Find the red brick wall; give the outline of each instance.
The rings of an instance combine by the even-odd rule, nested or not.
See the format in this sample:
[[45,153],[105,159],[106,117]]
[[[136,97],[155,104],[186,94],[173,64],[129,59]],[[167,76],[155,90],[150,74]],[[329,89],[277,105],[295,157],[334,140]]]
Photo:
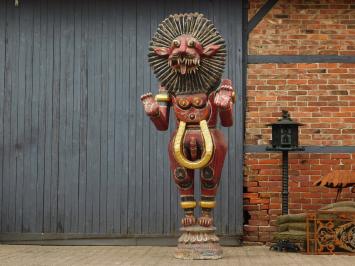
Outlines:
[[[281,192],[282,188],[281,177],[281,158],[280,153],[248,153],[245,155],[244,204],[245,215],[248,222],[244,225],[244,240],[248,241],[269,242],[272,238],[272,233],[276,231],[275,223],[276,219],[281,213]],[[306,211],[319,209],[322,205],[333,203],[336,196],[336,189],[332,189],[321,187],[316,187],[312,184],[322,176],[336,169],[351,169],[355,171],[355,153],[351,154],[326,154],[290,153],[289,162],[289,209],[290,213],[301,213]],[[341,194],[340,200],[355,200],[355,193],[350,193],[350,189],[346,187]],[[345,166],[338,166],[343,163]]]
[[[355,64],[325,63],[301,64],[256,64],[248,65],[246,130],[245,140],[247,145],[268,145],[271,138],[271,130],[265,126],[280,117],[283,109],[289,110],[294,119],[305,124],[300,131],[300,145],[325,146],[355,146]],[[271,11],[254,30],[250,35],[248,46],[250,55],[355,55],[355,0],[298,0],[292,1],[280,0]],[[269,242],[272,238],[272,233],[276,230],[275,220],[281,213],[281,153],[247,153],[245,157],[244,186],[245,234],[244,241]],[[337,190],[325,188],[314,187],[312,183],[333,170],[342,168],[355,170],[355,153],[326,154],[298,153],[290,153],[289,184],[290,198],[289,213],[298,213],[316,209],[335,200]],[[250,4],[249,17],[250,19],[267,0],[251,0]],[[355,193],[351,194],[348,188],[341,193],[341,200],[355,200]]]
[[257,64],[248,66],[247,95],[246,134],[246,144],[268,144],[271,137],[271,130],[265,126],[280,117],[282,109],[288,109],[293,119],[305,124],[300,131],[300,142],[304,145],[355,145],[355,64],[318,63],[316,64]]
[[[280,0],[260,23],[255,28],[249,38],[249,54],[258,54],[262,55],[279,54],[295,55],[302,54],[320,54],[355,55],[355,1],[351,0],[316,0],[312,1],[308,0]],[[250,3],[249,17],[252,17],[258,9],[265,1],[255,0]]]

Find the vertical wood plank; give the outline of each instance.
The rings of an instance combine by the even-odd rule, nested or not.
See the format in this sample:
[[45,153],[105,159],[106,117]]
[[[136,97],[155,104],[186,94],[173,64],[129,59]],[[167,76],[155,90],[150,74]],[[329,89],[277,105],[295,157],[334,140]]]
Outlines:
[[62,215],[58,209],[59,203],[59,195],[58,191],[59,187],[59,148],[60,126],[60,93],[61,79],[60,81],[61,73],[61,64],[60,66],[61,58],[61,9],[62,7],[60,2],[55,1],[53,6],[54,12],[53,39],[53,77],[52,82],[53,86],[52,97],[52,140],[51,147],[52,145],[51,180],[51,232],[62,232],[62,226],[58,216]]
[[59,123],[58,162],[59,169],[58,180],[58,184],[57,193],[58,197],[57,224],[57,233],[64,233],[65,229],[65,191],[67,179],[66,176],[67,163],[66,159],[67,155],[66,135],[67,121],[66,115],[67,111],[67,84],[66,80],[67,76],[67,58],[69,50],[67,47],[67,43],[69,36],[67,26],[68,28],[68,16],[66,13],[66,4],[62,4],[59,10],[60,23],[59,30],[60,28],[59,34],[60,38],[59,45],[59,110]]
[[144,70],[146,66],[146,45],[144,45],[144,34],[150,29],[147,29],[145,21],[149,14],[146,7],[141,3],[137,2],[137,11],[136,18],[137,16],[136,47],[136,62],[137,66],[136,81],[136,103],[136,118],[137,122],[136,137],[135,153],[136,175],[135,188],[136,186],[135,195],[135,199],[134,220],[135,224],[134,231],[137,235],[142,233],[142,210],[143,212],[142,204],[143,204],[142,200],[143,186],[142,187],[143,179],[143,133],[143,109],[141,104],[139,98],[144,92]]
[[[115,8],[115,45],[115,73],[114,83],[115,85],[115,122],[114,127],[115,135],[114,139],[115,147],[115,160],[114,164],[115,186],[115,191],[113,199],[114,205],[114,227],[119,233],[123,234],[122,226],[123,214],[121,210],[123,206],[122,202],[123,180],[125,178],[123,168],[123,161],[126,150],[125,152],[123,145],[125,141],[123,133],[121,133],[124,125],[125,114],[123,112],[124,95],[123,76],[123,65],[121,64],[123,57],[123,16],[124,8],[119,9]],[[122,7],[123,1],[115,2]]]
[[[156,220],[157,214],[156,209],[157,193],[156,195],[157,177],[157,173],[156,168],[157,164],[156,160],[157,156],[157,133],[155,128],[151,122],[149,127],[150,131],[149,162],[149,187],[146,189],[149,189],[149,215],[148,222],[149,226],[148,233],[152,233],[156,232]],[[153,1],[151,4],[150,14],[151,13],[150,21],[151,29],[151,37],[155,33],[156,27],[159,23],[158,18],[157,9],[153,7],[157,5],[157,1]],[[154,91],[157,86],[157,83],[155,77],[151,76],[150,83],[150,91]]]
[[237,51],[235,77],[238,81],[237,86],[237,96],[236,111],[236,119],[238,124],[236,124],[236,150],[235,161],[237,162],[236,167],[236,183],[235,192],[236,196],[234,200],[235,204],[235,208],[233,210],[236,215],[236,229],[234,233],[241,235],[243,234],[243,177],[244,155],[244,144],[245,122],[246,98],[246,87],[247,65],[246,61],[247,51],[247,45],[248,3],[246,0],[240,0],[240,6],[241,8],[239,20],[240,25],[237,29],[236,41]]
[[101,165],[102,161],[101,156],[101,150],[102,148],[100,134],[101,134],[101,130],[100,126],[101,124],[102,92],[102,57],[101,53],[102,45],[102,25],[103,21],[102,6],[101,1],[97,1],[94,6],[95,10],[95,14],[93,22],[94,22],[93,27],[95,31],[94,39],[95,49],[92,51],[94,55],[94,79],[93,88],[94,90],[92,95],[94,98],[94,116],[92,122],[92,126],[95,127],[92,141],[94,142],[96,153],[93,164],[95,175],[92,176],[93,194],[93,228],[93,232],[99,233],[100,229],[100,207]]
[[64,153],[65,157],[64,161],[65,166],[64,173],[64,218],[63,222],[64,226],[64,232],[72,232],[71,228],[73,215],[73,203],[76,190],[77,192],[76,174],[74,169],[78,166],[75,165],[74,157],[75,157],[73,148],[74,142],[73,136],[74,98],[74,61],[75,51],[74,53],[75,45],[75,31],[74,10],[75,6],[72,0],[70,4],[66,4],[62,14],[65,22],[62,35],[63,45],[62,50],[64,54],[64,60],[61,64],[65,67],[63,70],[63,88],[65,92],[65,98],[60,100],[65,102],[66,106],[66,110],[65,114],[60,114],[65,117],[65,146]]
[[[3,140],[2,153],[3,157],[2,162],[2,197],[1,220],[1,231],[6,233],[7,229],[7,216],[8,193],[7,184],[9,177],[9,150],[10,146],[8,144],[10,141],[9,137],[10,135],[10,128],[9,126],[11,118],[10,116],[11,100],[11,89],[10,62],[9,55],[10,51],[7,46],[5,41],[4,46],[4,56],[5,60],[4,71],[4,83],[3,88],[4,92],[3,101],[3,111],[2,115],[3,127]],[[11,37],[7,32],[8,28],[5,24],[10,24],[10,19],[11,15],[10,11],[5,3],[4,3],[6,10],[6,15],[4,25],[4,33],[8,41],[8,43],[11,42]]]
[[94,70],[95,63],[95,59],[93,53],[95,48],[94,43],[95,29],[92,25],[98,21],[92,22],[95,18],[95,9],[94,5],[97,2],[88,2],[89,9],[88,12],[88,39],[87,58],[88,62],[87,66],[88,70],[87,95],[88,108],[87,125],[87,183],[85,200],[86,200],[86,212],[85,224],[86,222],[85,231],[88,232],[93,232],[93,200],[94,202],[93,180],[92,182],[93,177],[98,176],[95,168],[94,167],[95,161],[95,157],[94,157],[97,152],[97,148],[95,146],[93,138],[95,134],[95,127],[93,123],[95,109],[94,108],[94,101],[95,97],[94,93],[95,87],[94,88],[95,68]]
[[51,232],[53,227],[51,223],[53,212],[57,210],[52,210],[53,190],[53,181],[54,183],[52,172],[53,163],[52,158],[52,141],[53,133],[52,129],[53,123],[53,76],[54,68],[53,70],[54,60],[54,15],[53,1],[46,1],[43,5],[43,10],[46,10],[47,15],[42,21],[47,24],[46,35],[46,45],[44,61],[45,73],[44,83],[45,103],[45,123],[45,136],[44,143],[45,147],[44,156],[44,173],[45,177],[44,186],[44,193],[43,195],[44,199],[43,232]]
[[0,186],[1,184],[0,193],[0,231],[2,227],[3,217],[2,219],[3,213],[3,192],[4,186],[3,181],[4,159],[4,119],[3,121],[4,114],[5,78],[5,72],[6,50],[5,41],[7,37],[6,34],[6,18],[7,20],[6,11],[6,5],[5,1],[1,0],[0,3],[0,122],[1,120],[0,127],[0,155],[1,153],[0,162]]
[[128,94],[129,96],[127,100],[129,103],[127,111],[129,119],[128,124],[129,135],[128,133],[128,172],[129,170],[128,179],[128,206],[127,204],[128,212],[128,226],[127,230],[128,234],[134,234],[134,219],[135,199],[135,195],[136,191],[135,182],[137,177],[136,172],[136,162],[135,158],[136,148],[136,106],[137,102],[136,83],[137,64],[136,51],[137,40],[136,31],[136,1],[134,0],[129,2],[128,7],[129,7],[127,20],[128,24],[126,28],[128,37],[128,59],[129,65],[127,66],[128,70],[129,79],[128,80],[129,85],[128,86],[129,90]]
[[[231,178],[230,177],[230,172],[229,161],[231,158],[233,163],[233,156],[231,156],[231,152],[234,148],[230,136],[232,136],[232,132],[234,127],[229,128],[225,128],[221,127],[223,133],[228,143],[228,151],[226,156],[222,173],[221,180],[219,195],[220,200],[217,208],[219,209],[218,223],[217,225],[219,232],[223,234],[227,234],[229,226],[229,204],[228,200],[229,196],[229,192],[228,188],[230,185]],[[225,39],[227,48],[227,61],[225,73],[224,75],[225,77],[233,80],[233,77],[230,77],[232,71],[230,67],[231,66],[230,62],[234,55],[234,52],[230,45],[232,41],[231,41],[229,37],[231,33],[230,28],[228,26],[229,20],[233,20],[233,18],[227,17],[226,14],[228,14],[228,5],[225,3],[215,2],[213,6],[217,7],[213,9],[214,15],[213,15],[219,28],[218,29],[222,35]]]
[[128,196],[129,174],[129,121],[130,117],[129,110],[129,92],[130,88],[129,84],[130,78],[129,73],[130,59],[129,55],[130,49],[129,37],[130,33],[128,31],[129,26],[130,22],[130,8],[128,3],[123,5],[122,40],[122,56],[121,60],[126,63],[122,67],[122,88],[122,97],[119,102],[122,107],[120,112],[122,117],[121,124],[121,128],[120,132],[122,140],[121,146],[122,152],[121,188],[120,196],[120,200],[121,208],[120,206],[121,231],[120,231],[122,235],[128,235]]
[[[10,160],[11,126],[11,115],[12,79],[13,59],[12,60],[13,53],[11,48],[8,44],[14,41],[14,37],[9,31],[9,27],[5,28],[5,33],[8,43],[5,43],[5,49],[4,84],[3,112],[3,144],[4,142],[3,151],[3,164],[2,195],[2,210],[1,214],[2,218],[2,224],[1,231],[7,232],[9,228],[8,225],[8,217],[10,196],[9,189],[9,181],[11,177]],[[5,24],[16,26],[12,24],[18,19],[13,9],[11,9],[6,5],[6,19]]]
[[101,102],[101,88],[100,84],[101,78],[101,41],[102,17],[99,11],[100,2],[96,1],[94,3],[90,2],[89,19],[89,33],[88,38],[89,42],[88,59],[88,147],[87,154],[88,158],[87,185],[87,194],[86,198],[88,202],[87,207],[87,215],[86,222],[88,232],[99,232],[99,216],[100,200],[99,195],[100,187],[100,130],[99,125]]
[[[30,231],[29,225],[30,211],[28,210],[36,207],[31,202],[29,190],[33,192],[33,184],[30,184],[32,180],[31,163],[28,152],[31,150],[31,143],[29,126],[31,102],[30,93],[32,82],[28,82],[31,78],[30,68],[31,58],[31,48],[32,38],[28,38],[30,35],[32,22],[31,7],[26,5],[28,12],[23,12],[20,9],[19,22],[19,31],[20,35],[19,42],[19,56],[18,60],[22,63],[13,67],[12,74],[15,75],[18,73],[18,83],[14,84],[13,92],[14,94],[17,90],[21,96],[18,108],[18,137],[17,141],[18,145],[18,174],[14,173],[13,172],[12,177],[17,179],[16,204],[17,215],[16,220],[17,226],[21,231],[28,232]],[[12,25],[16,27],[16,22]]]
[[99,228],[100,233],[105,233],[107,230],[107,211],[108,173],[108,81],[109,76],[108,61],[108,42],[109,34],[108,30],[109,26],[108,22],[109,18],[108,0],[102,2],[102,8],[100,8],[102,16],[102,20],[101,29],[102,33],[101,44],[101,80],[100,79],[101,87],[101,99],[100,122],[100,190],[100,230]]
[[42,141],[39,137],[39,129],[40,125],[39,116],[40,92],[40,70],[41,40],[41,5],[41,1],[36,1],[33,5],[33,54],[31,70],[32,74],[33,84],[31,104],[31,144],[31,167],[32,177],[34,181],[34,192],[31,196],[33,203],[33,211],[30,232],[37,232],[42,230],[42,187],[43,181],[40,171],[39,173],[40,153],[40,144]]
[[47,46],[46,41],[47,23],[46,19],[47,15],[46,2],[42,0],[38,2],[39,22],[39,35],[38,40],[39,44],[38,67],[37,65],[38,77],[38,121],[37,144],[38,148],[37,161],[38,170],[37,173],[36,196],[36,232],[44,230],[44,185],[46,181],[45,178],[45,134],[46,130],[45,125],[45,118],[46,114],[45,112],[46,102],[45,95],[46,91],[45,82],[47,77],[45,72],[46,56],[46,52]]
[[108,4],[108,12],[107,10],[108,18],[107,24],[108,30],[108,40],[106,49],[108,50],[106,56],[107,64],[108,94],[107,92],[108,101],[107,105],[108,111],[107,117],[108,121],[107,126],[107,166],[108,170],[107,175],[107,222],[106,220],[107,228],[107,233],[113,233],[120,229],[115,227],[115,216],[117,201],[117,197],[116,193],[117,189],[117,183],[119,176],[115,176],[115,167],[117,156],[115,153],[115,128],[116,94],[116,83],[115,77],[117,64],[116,63],[116,49],[115,45],[116,37],[116,28],[119,26],[116,24],[115,7],[115,1],[110,0]]
[[80,232],[79,221],[79,207],[80,179],[80,133],[81,111],[81,63],[81,49],[82,41],[81,43],[82,27],[82,5],[79,1],[75,1],[73,8],[74,8],[74,43],[73,47],[74,51],[73,62],[73,89],[72,93],[73,101],[73,114],[72,157],[71,174],[72,178],[70,179],[71,193],[72,200],[71,201],[71,223],[70,221],[71,227],[70,232]]
[[34,45],[33,41],[34,27],[34,14],[33,3],[28,2],[23,7],[25,11],[20,13],[21,23],[21,45],[24,45],[24,59],[23,63],[25,66],[23,74],[23,80],[19,87],[24,88],[25,95],[24,93],[24,141],[23,145],[24,161],[24,170],[23,193],[23,215],[22,228],[23,232],[30,232],[34,224],[34,217],[33,213],[35,210],[35,202],[33,196],[35,195],[36,179],[36,172],[35,159],[31,157],[35,155],[35,143],[32,138],[31,132],[32,114],[33,79],[33,59]]
[[[17,142],[17,134],[18,136],[17,123],[18,121],[17,110],[19,95],[19,91],[18,89],[19,85],[17,77],[18,73],[18,56],[15,46],[9,53],[10,57],[11,70],[11,96],[10,117],[10,123],[8,126],[10,127],[9,148],[9,178],[7,184],[8,195],[7,214],[7,227],[10,231],[14,230],[15,218],[15,206],[16,206],[14,197],[16,189],[17,177],[16,170],[17,172],[17,164],[16,160],[17,154],[16,150],[14,148]],[[13,18],[18,19],[19,13],[16,9],[13,14]],[[18,36],[12,33],[13,39],[14,42],[18,41]],[[18,29],[18,21],[14,21],[13,27]]]
[[[228,199],[224,199],[228,201],[228,230],[226,230],[226,234],[236,231],[236,216],[234,211],[235,205],[235,200],[238,196],[236,193],[236,187],[237,181],[235,177],[236,175],[236,149],[235,151],[236,143],[234,137],[237,131],[236,126],[236,112],[233,113],[234,121],[234,126],[229,129],[228,140],[229,141],[228,146],[228,167],[229,177],[227,190],[228,190]],[[235,74],[236,70],[236,58],[235,54],[237,50],[235,39],[238,38],[236,34],[237,30],[230,30],[232,25],[238,25],[235,21],[235,12],[230,11],[231,7],[233,9],[236,4],[230,1],[226,5],[225,4],[226,8],[223,13],[227,14],[227,21],[226,26],[228,30],[229,28],[228,34],[229,38],[226,40],[228,44],[228,49],[232,52],[228,52],[232,55],[228,57],[228,70],[227,77],[231,77],[232,83],[235,89],[236,79],[237,78]],[[234,104],[234,110],[236,107]]]
[[79,203],[78,232],[87,232],[86,225],[86,220],[87,216],[86,212],[88,208],[87,191],[87,150],[88,146],[87,142],[88,132],[88,39],[89,29],[88,16],[89,8],[88,1],[78,2],[78,4],[82,9],[81,21],[82,29],[80,38],[81,38],[80,52],[79,57],[80,55],[80,116],[79,155],[79,186],[78,190],[79,196]]
[[[141,189],[141,209],[140,213],[141,227],[141,234],[147,234],[149,230],[149,223],[147,217],[149,217],[149,171],[150,167],[149,156],[150,130],[149,131],[150,123],[148,118],[143,114],[142,118],[142,130],[141,128],[142,136],[142,144],[141,149],[142,163],[141,176],[142,174]],[[142,39],[142,40],[138,47],[139,47],[137,56],[138,56],[137,60],[140,60],[141,72],[142,77],[141,78],[142,94],[150,90],[150,80],[151,76],[146,54],[147,52],[147,48],[144,44],[143,40],[149,40],[151,35],[150,28],[150,23],[146,23],[146,19],[150,19],[150,11],[151,7],[148,8],[141,4],[140,3],[139,8],[142,19],[138,25],[138,29],[141,29],[141,32],[137,33]],[[139,104],[140,109],[141,108],[140,112],[143,113],[143,108],[141,104]]]

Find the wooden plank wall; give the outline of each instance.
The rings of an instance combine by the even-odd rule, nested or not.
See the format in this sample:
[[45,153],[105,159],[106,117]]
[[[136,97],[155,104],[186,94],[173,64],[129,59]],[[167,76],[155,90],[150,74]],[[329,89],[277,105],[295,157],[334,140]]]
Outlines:
[[[214,21],[227,42],[229,54],[225,75],[241,86],[241,38],[241,1],[194,0],[186,1],[166,1],[80,0],[72,1],[32,0],[20,1],[20,6],[16,8],[13,1],[0,0],[0,213],[0,233],[64,233],[136,235],[175,235],[178,231],[181,214],[178,205],[178,197],[175,185],[170,177],[167,154],[167,145],[174,123],[167,132],[157,132],[143,112],[138,96],[147,91],[157,92],[157,81],[151,74],[146,55],[149,41],[159,22],[170,13],[200,11]],[[238,137],[243,133],[242,121],[238,121],[235,127],[223,130],[229,140],[230,147],[224,170],[218,198],[219,203],[216,213],[216,222],[220,235],[238,235],[242,233],[242,181],[240,165],[241,155],[236,152],[243,144]]]

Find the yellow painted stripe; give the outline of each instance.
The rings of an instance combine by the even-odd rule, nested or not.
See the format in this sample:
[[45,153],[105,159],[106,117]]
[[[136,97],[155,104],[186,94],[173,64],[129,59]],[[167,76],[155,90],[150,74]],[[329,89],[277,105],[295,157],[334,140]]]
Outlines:
[[216,202],[214,201],[200,201],[200,206],[203,208],[215,208],[216,204]]
[[168,94],[158,94],[155,96],[155,100],[158,102],[170,102],[171,100],[171,99]]
[[195,201],[182,201],[184,202],[180,202],[180,204],[181,208],[185,209],[190,208],[195,208],[197,204],[196,203]]

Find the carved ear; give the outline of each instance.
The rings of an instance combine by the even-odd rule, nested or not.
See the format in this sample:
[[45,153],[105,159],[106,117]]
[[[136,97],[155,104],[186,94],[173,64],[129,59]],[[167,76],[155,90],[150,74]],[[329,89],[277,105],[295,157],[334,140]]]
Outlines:
[[218,45],[209,45],[203,49],[203,55],[207,56],[211,56],[215,54],[220,48],[222,46]]
[[165,56],[169,54],[169,48],[161,47],[156,47],[154,48],[153,48],[156,54],[160,55],[161,56]]

